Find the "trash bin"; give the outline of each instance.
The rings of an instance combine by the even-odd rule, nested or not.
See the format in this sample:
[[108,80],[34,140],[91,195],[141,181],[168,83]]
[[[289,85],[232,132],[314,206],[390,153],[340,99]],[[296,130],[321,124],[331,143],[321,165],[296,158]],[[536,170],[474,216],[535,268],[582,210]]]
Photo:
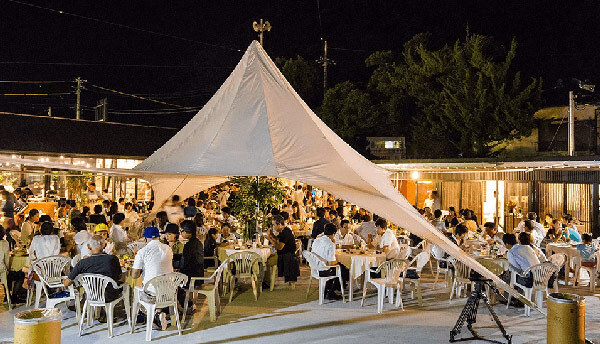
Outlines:
[[14,344],[36,344],[40,343],[51,344],[60,344],[61,340],[61,325],[62,315],[60,309],[33,309],[16,314],[14,318]]
[[550,293],[547,302],[547,344],[562,344],[566,343],[575,344],[585,344],[585,301],[584,297],[575,294],[561,293]]

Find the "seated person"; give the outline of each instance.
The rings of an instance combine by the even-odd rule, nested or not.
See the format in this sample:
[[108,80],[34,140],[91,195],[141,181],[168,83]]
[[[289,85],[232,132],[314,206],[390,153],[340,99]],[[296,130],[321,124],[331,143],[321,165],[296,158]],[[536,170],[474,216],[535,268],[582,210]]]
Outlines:
[[[178,296],[179,304],[184,306],[185,296],[185,291],[189,286],[189,282],[192,277],[204,277],[204,251],[202,242],[196,237],[196,233],[197,229],[195,223],[191,220],[185,220],[181,222],[181,234],[183,239],[187,240],[183,248],[182,255],[179,266],[180,272],[188,276],[188,284],[185,289],[179,289]],[[199,281],[194,284],[198,286],[202,283]]]
[[234,233],[232,231],[231,226],[227,223],[223,223],[221,227],[221,233],[218,238],[217,241],[219,243],[236,242],[238,239]]
[[[215,257],[218,252],[215,251],[218,245],[217,242],[218,233],[215,227],[209,229],[204,242],[204,257]],[[213,259],[205,259],[204,262],[204,268],[212,267],[216,264]]]
[[385,254],[387,260],[398,258],[400,251],[400,247],[397,240],[395,233],[391,228],[387,228],[387,222],[384,218],[379,218],[376,222],[377,233],[381,238],[379,246]]
[[59,255],[61,246],[58,236],[54,234],[54,225],[50,222],[43,222],[40,228],[40,235],[36,235],[33,239],[29,248],[29,258],[31,262],[44,258],[52,256]]
[[592,236],[588,233],[583,233],[582,238],[583,242],[577,245],[576,247],[579,252],[581,256],[581,265],[588,267],[594,267],[596,263],[595,256],[596,250],[592,244]]
[[454,232],[454,238],[456,241],[457,246],[466,252],[469,252],[470,248],[466,240],[467,235],[469,231],[467,227],[462,223],[460,223],[455,227]]
[[[334,266],[338,264],[335,254],[334,236],[336,232],[335,224],[327,223],[324,227],[323,235],[318,236],[314,241],[312,245],[311,252],[318,257],[317,269],[320,277],[336,276],[336,267],[329,268],[326,266]],[[339,300],[342,298],[334,292],[341,289],[338,278],[327,280],[325,287],[324,295],[327,300]]]
[[352,233],[350,233],[349,222],[347,219],[341,221],[339,230],[336,233],[334,239],[335,243],[343,248],[350,248],[355,245],[359,245],[363,242],[361,237]]
[[125,215],[122,213],[115,213],[112,220],[113,224],[110,230],[110,238],[115,247],[115,250],[118,255],[122,255],[127,253],[128,236],[126,232],[121,225],[125,219]]
[[[112,278],[116,282],[118,283],[122,272],[119,260],[115,255],[107,254],[104,250],[106,243],[105,239],[99,235],[95,235],[89,239],[87,244],[88,248],[91,253],[89,256],[79,261],[71,271],[68,276],[63,282],[66,287],[70,286],[77,277],[81,274],[98,274]],[[122,291],[114,289],[109,282],[105,290],[105,298],[106,302],[110,302],[116,300],[120,295]]]
[[106,216],[102,214],[103,210],[103,209],[102,205],[98,204],[94,206],[94,214],[89,216],[89,222],[94,224],[98,224],[102,223],[106,225],[107,225],[107,223]]
[[92,237],[87,230],[87,227],[85,221],[82,217],[76,217],[71,220],[71,224],[73,228],[76,232],[73,239],[76,245],[77,250],[77,254],[80,254],[81,259],[85,258],[91,254],[89,250],[87,245],[87,241]]
[[9,244],[5,237],[5,232],[4,228],[0,225],[0,274],[5,273],[7,274],[7,283],[9,287],[13,285],[14,281],[14,286],[10,294],[11,302],[14,304],[21,303],[25,302],[24,292],[26,291],[21,287],[24,281],[25,275],[22,271],[10,271],[11,261]]
[[[144,285],[157,276],[164,274],[173,272],[172,262],[173,260],[173,254],[171,249],[168,245],[164,244],[159,241],[160,237],[159,229],[156,227],[145,227],[143,235],[148,244],[139,250],[136,255],[133,263],[131,276],[135,279],[143,275],[142,281]],[[157,309],[154,319],[155,324],[159,326],[161,330],[166,330],[167,326],[166,313],[161,309]],[[147,292],[151,295],[147,295],[141,291],[137,291],[140,293],[140,298],[152,298],[155,292],[154,287],[149,287]],[[135,320],[136,315],[132,314]]]
[[294,235],[290,228],[286,226],[283,218],[279,215],[272,218],[273,231],[268,233],[266,238],[273,246],[277,251],[277,261],[278,277],[284,277],[285,283],[295,284],[300,273],[298,259],[295,253],[296,251],[296,243]]
[[531,220],[526,220],[522,222],[524,223],[523,227],[523,231],[528,233],[531,235],[532,239],[532,244],[537,247],[540,245],[544,237],[544,235],[539,233],[541,232],[535,229],[535,224],[540,224]]
[[165,233],[165,238],[161,242],[168,245],[171,249],[173,253],[173,267],[177,269],[179,268],[184,246],[182,242],[179,239],[179,234],[180,230],[178,225],[173,223],[167,223]]
[[[532,266],[540,263],[537,255],[535,251],[531,246],[531,234],[522,231],[519,235],[519,244],[516,243],[516,239],[514,234],[505,234],[503,238],[505,246],[508,250],[507,257],[510,265],[510,269],[520,274]],[[517,283],[518,283],[528,288],[532,287],[533,283],[533,277],[531,271],[529,275],[524,277],[517,275]]]
[[434,227],[434,228],[443,233],[447,232],[446,231],[446,226],[445,221],[442,220],[442,212],[440,209],[436,209],[433,213],[434,218],[431,223]]
[[104,251],[108,254],[113,254],[114,248],[114,243],[108,238],[109,232],[108,226],[103,223],[99,223],[101,224],[97,224],[94,228],[94,235],[99,235],[105,240],[105,244]]

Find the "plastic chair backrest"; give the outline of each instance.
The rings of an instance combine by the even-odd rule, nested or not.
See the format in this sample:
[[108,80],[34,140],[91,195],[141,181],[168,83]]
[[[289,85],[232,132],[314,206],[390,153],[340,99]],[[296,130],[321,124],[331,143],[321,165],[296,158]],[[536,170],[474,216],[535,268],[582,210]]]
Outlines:
[[105,305],[105,291],[108,284],[112,284],[112,287],[116,289],[118,284],[110,277],[98,274],[80,274],[75,280],[84,288],[86,296],[86,300],[92,305]]
[[188,277],[181,273],[174,272],[157,276],[153,278],[144,285],[144,292],[148,293],[148,289],[151,285],[155,291],[155,303],[157,308],[161,308],[171,306],[177,302],[177,291],[180,286],[184,286],[188,282]]
[[146,246],[146,242],[136,241],[127,244],[127,248],[128,248],[135,253],[136,253],[142,248]]
[[400,247],[398,257],[398,259],[406,260],[410,256],[411,250],[412,250],[410,246],[406,244],[401,244]]
[[533,277],[533,288],[539,289],[546,288],[548,282],[552,274],[558,271],[558,267],[554,264],[550,262],[542,262],[544,263],[537,264],[532,266],[521,274],[527,276],[530,271]]
[[235,275],[251,275],[253,266],[259,262],[261,258],[257,253],[250,251],[244,251],[242,252],[235,252],[229,256],[228,260],[235,265]]
[[34,270],[42,281],[47,284],[54,282],[56,282],[52,280],[60,279],[66,266],[70,264],[70,258],[63,256],[51,256],[35,261],[33,264],[33,268]]
[[565,264],[566,260],[566,255],[562,253],[555,253],[548,258],[548,261],[554,264],[560,269]]
[[305,250],[304,252],[303,250],[303,255],[306,260],[308,263],[311,270],[311,273],[312,277],[319,277],[318,269],[320,260],[315,254],[307,250]]
[[430,251],[432,255],[436,260],[440,260],[444,259],[445,251],[442,250],[439,246],[435,245],[431,245],[430,250]]
[[430,258],[430,256],[429,252],[424,251],[417,254],[410,263],[411,267],[416,260],[416,265],[415,267],[417,272],[420,273],[425,265],[426,265]]
[[471,268],[467,265],[456,259],[452,259],[451,263],[455,268],[455,274],[458,279],[463,280],[469,280],[470,276]]
[[220,279],[225,268],[229,262],[230,261],[226,260],[225,261],[221,263],[215,273],[216,273],[215,278],[215,286],[218,286],[220,281]]
[[381,272],[381,276],[385,279],[386,283],[393,284],[397,284],[401,273],[405,271],[407,268],[408,263],[407,260],[401,259],[393,259],[383,263],[376,269],[376,273]]

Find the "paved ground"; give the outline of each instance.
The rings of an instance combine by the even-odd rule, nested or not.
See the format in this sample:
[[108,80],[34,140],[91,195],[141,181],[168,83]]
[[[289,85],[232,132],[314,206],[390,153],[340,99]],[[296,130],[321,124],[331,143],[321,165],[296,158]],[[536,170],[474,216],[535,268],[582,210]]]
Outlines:
[[[200,310],[195,313],[193,322],[188,322],[183,336],[179,336],[173,327],[164,332],[153,331],[153,340],[162,343],[207,343],[211,344],[230,343],[361,343],[448,343],[449,333],[467,299],[463,298],[449,303],[448,298],[449,289],[445,288],[433,290],[430,275],[424,277],[429,282],[424,284],[424,304],[421,308],[410,297],[409,293],[404,293],[405,311],[399,310],[386,303],[383,315],[376,315],[375,297],[371,296],[362,309],[358,300],[351,303],[334,302],[319,306],[315,299],[317,295],[315,285],[308,301],[306,297],[306,278],[302,278],[295,291],[286,286],[280,286],[274,292],[265,291],[255,303],[251,291],[244,286],[242,292],[235,295],[232,303],[223,307],[221,315],[215,324],[208,321],[207,306],[199,303]],[[144,328],[140,324],[133,335],[128,332],[129,328],[122,323],[116,325],[114,339],[107,338],[106,326],[100,323],[85,331],[82,337],[78,336],[73,312],[67,311],[63,322],[62,343],[140,343],[144,341]],[[507,308],[503,305],[498,305],[494,308],[499,314],[509,333],[513,335],[513,343],[545,343],[546,317],[532,312],[530,317],[522,316],[522,309]],[[586,302],[586,329],[588,338],[600,344],[600,298],[587,293]],[[480,315],[475,327],[483,337],[502,341],[500,333],[495,327],[488,313],[480,308]],[[3,309],[0,313],[0,342],[13,342],[12,319],[15,313],[24,310],[22,306],[10,312]],[[561,291],[586,294],[587,287],[574,289],[564,287]],[[483,343],[477,340],[468,343]]]

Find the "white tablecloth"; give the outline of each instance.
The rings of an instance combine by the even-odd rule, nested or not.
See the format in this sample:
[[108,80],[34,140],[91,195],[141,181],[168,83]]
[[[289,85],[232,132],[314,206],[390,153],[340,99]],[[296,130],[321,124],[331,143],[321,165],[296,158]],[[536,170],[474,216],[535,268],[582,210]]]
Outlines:
[[252,248],[248,249],[242,249],[238,250],[234,249],[225,249],[225,253],[229,256],[234,253],[239,252],[243,252],[248,251],[256,253],[262,258],[263,262],[266,262],[269,257],[270,257],[271,253],[271,249],[269,248],[257,248],[255,249]]
[[378,254],[373,253],[365,254],[356,254],[348,253],[341,251],[336,251],[336,258],[338,262],[345,266],[349,269],[349,274],[351,279],[356,279],[362,275],[368,268],[373,267],[377,267],[386,260],[384,253]]
[[565,275],[564,279],[566,285],[568,282],[571,266],[571,263],[574,257],[580,256],[580,252],[574,247],[569,244],[558,244],[552,243],[547,245],[546,250],[547,257],[549,257],[555,253],[561,253],[565,254],[567,258],[565,264]]

